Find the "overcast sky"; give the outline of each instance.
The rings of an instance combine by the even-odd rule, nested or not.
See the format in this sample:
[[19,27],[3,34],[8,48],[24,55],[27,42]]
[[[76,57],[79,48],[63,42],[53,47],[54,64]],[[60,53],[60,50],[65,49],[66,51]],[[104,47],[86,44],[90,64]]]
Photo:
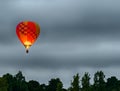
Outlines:
[[[106,76],[106,78],[114,75],[120,79],[120,4],[120,0],[61,0],[0,0],[0,74],[1,76],[6,73],[16,74],[20,69],[26,77],[26,80],[31,80],[31,79],[39,81],[41,84],[43,83],[47,84],[50,79],[59,77],[62,81],[65,87],[69,87],[73,76],[79,72],[81,77],[86,71],[90,73],[92,77],[95,72],[99,70],[103,70]],[[20,21],[28,20],[37,22],[41,28],[41,33],[38,39],[34,45],[30,49],[29,54],[26,54],[25,49],[18,39],[16,35],[16,26]]]

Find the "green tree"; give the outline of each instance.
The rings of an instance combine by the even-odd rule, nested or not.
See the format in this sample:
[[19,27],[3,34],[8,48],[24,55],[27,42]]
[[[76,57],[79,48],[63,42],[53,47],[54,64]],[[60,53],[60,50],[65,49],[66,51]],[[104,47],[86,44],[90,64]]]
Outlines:
[[20,71],[15,75],[14,79],[15,81],[14,85],[15,83],[14,90],[12,91],[28,91],[27,81],[26,83],[25,78],[24,76],[23,76],[21,71]]
[[118,80],[115,76],[111,76],[113,77],[107,79],[106,88],[107,86],[107,91],[120,91],[120,86],[119,88],[120,85]]
[[61,83],[62,85],[62,83],[59,78],[55,78],[57,79],[52,79],[49,81],[49,85],[48,86],[47,91],[56,91],[57,89],[58,82],[60,84]]
[[57,84],[57,88],[56,91],[63,91],[63,84],[61,82]]
[[67,91],[67,89],[63,88],[63,91]]
[[105,76],[103,72],[101,71],[97,71],[94,76],[94,91],[106,91],[105,88],[105,79],[104,81],[105,77]]
[[38,82],[36,81],[31,80],[31,81],[28,82],[28,87],[29,91],[41,91],[43,90],[40,90],[40,86]]
[[11,74],[7,73],[8,74],[3,75],[3,79],[5,79],[8,85],[7,87],[7,91],[13,91],[14,85],[15,85],[15,81],[13,76]]
[[25,77],[23,75],[21,71],[20,71],[15,75],[15,79],[20,82],[21,82],[25,81]]
[[47,86],[45,84],[41,84],[40,87],[40,91],[47,91]]
[[90,91],[90,74],[89,73],[85,73],[83,77],[82,78],[82,91]]
[[8,85],[6,79],[0,77],[0,91],[9,91],[7,89]]
[[75,74],[77,75],[73,76],[73,81],[71,83],[71,87],[68,89],[71,91],[80,91],[80,84],[79,86],[80,83],[79,78],[79,74]]

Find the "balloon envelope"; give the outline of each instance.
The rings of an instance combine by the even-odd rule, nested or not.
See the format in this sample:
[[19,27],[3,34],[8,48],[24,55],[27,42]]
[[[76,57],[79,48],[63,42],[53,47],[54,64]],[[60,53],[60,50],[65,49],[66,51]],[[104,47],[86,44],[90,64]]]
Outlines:
[[22,21],[24,22],[20,22],[17,26],[16,29],[16,33],[18,37],[21,42],[25,47],[26,49],[27,54],[28,52],[28,48],[29,50],[30,46],[32,46],[34,42],[35,42],[38,37],[40,33],[40,28],[38,24],[34,22],[30,21]]

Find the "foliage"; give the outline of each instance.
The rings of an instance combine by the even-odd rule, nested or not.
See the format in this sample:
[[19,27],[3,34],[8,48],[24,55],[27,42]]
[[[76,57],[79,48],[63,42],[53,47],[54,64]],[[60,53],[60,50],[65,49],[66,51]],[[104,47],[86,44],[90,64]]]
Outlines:
[[85,72],[84,76],[82,78],[82,89],[80,90],[85,91],[90,91],[90,74]]
[[105,76],[103,72],[101,71],[97,71],[94,76],[94,87],[95,91],[105,91],[105,79],[104,81],[105,77]]
[[49,82],[48,88],[47,91],[56,91],[57,90],[58,84],[62,84],[62,83],[59,78],[55,78],[57,79],[51,79]]
[[39,82],[31,80],[31,81],[28,82],[28,87],[29,91],[39,91],[40,89]]
[[77,75],[73,76],[73,81],[71,82],[71,86],[70,91],[79,91],[80,89],[80,87],[79,83],[80,85],[79,78],[79,74],[75,74]]
[[107,79],[106,87],[108,91],[120,91],[120,81],[118,81],[118,80],[115,76],[111,76],[113,77]]
[[61,82],[57,84],[57,88],[56,91],[63,91],[63,84]]
[[[14,76],[8,73],[4,75],[1,77],[0,78],[0,91],[120,91],[120,80],[119,80],[114,76],[112,76],[105,81],[105,76],[103,72],[101,71],[97,71],[94,75],[94,79],[93,77],[94,82],[92,85],[90,82],[90,74],[86,72],[85,73],[81,79],[80,81],[80,77],[79,74],[77,74],[73,76],[73,80],[71,82],[71,86],[67,89],[63,88],[63,84],[59,78],[55,78],[51,79],[48,83],[48,85],[44,84],[40,84],[40,83],[34,80],[31,80],[27,82],[21,71],[20,71],[15,75]],[[81,87],[80,85],[81,83]]]
[[0,78],[0,91],[7,91],[7,85],[8,87],[7,82],[4,78]]

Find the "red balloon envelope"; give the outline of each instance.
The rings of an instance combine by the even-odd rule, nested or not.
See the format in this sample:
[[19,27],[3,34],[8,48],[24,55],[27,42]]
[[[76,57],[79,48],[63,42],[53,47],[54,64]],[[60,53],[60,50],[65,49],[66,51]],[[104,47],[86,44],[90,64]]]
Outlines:
[[32,45],[36,40],[38,37],[40,33],[40,28],[38,24],[34,22],[30,21],[22,21],[24,22],[20,22],[17,26],[16,29],[16,33],[18,37],[21,42],[25,47],[26,49],[26,53],[28,53],[28,48],[29,50],[30,46],[32,46]]

